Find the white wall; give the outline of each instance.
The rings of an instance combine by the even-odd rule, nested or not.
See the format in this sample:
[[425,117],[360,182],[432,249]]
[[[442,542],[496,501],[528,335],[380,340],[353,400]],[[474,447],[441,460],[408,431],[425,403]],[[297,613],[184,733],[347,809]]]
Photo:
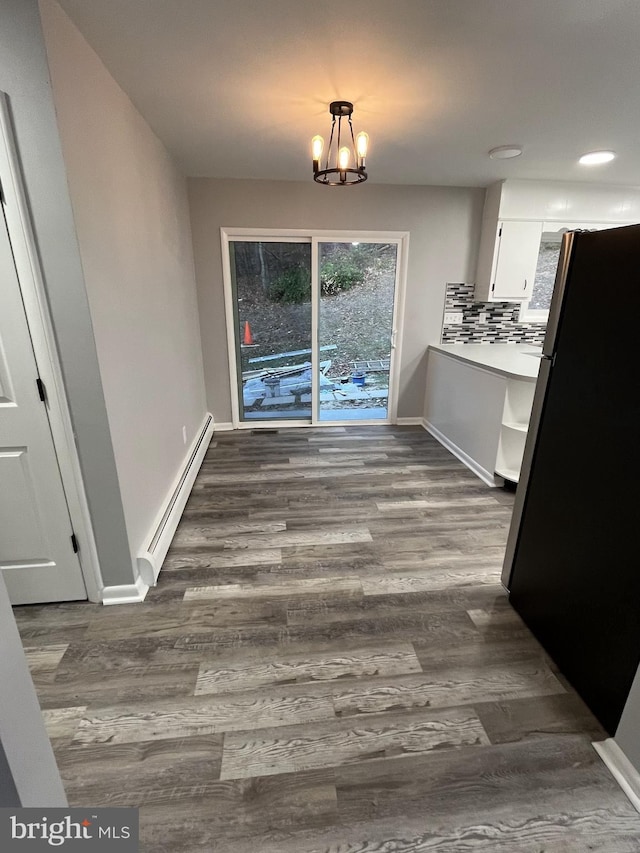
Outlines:
[[0,89],[8,94],[13,127],[56,337],[103,579],[108,584],[125,584],[133,582],[133,573],[109,428],[84,282],[55,115],[37,0],[3,0],[0,4]]
[[[206,412],[191,236],[185,181],[160,142],[66,14],[53,0],[41,0],[41,11],[60,132],[123,503],[130,546],[133,556],[146,544],[156,516]],[[182,439],[183,424],[187,433],[187,447]]]
[[307,183],[195,178],[188,179],[208,404],[217,422],[231,422],[231,413],[219,227],[347,229],[410,232],[409,261],[398,417],[421,417],[423,412],[427,344],[439,342],[444,303],[445,285],[448,281],[473,281],[484,195],[483,189],[376,185],[373,168],[370,183],[346,189],[319,186],[310,179]]

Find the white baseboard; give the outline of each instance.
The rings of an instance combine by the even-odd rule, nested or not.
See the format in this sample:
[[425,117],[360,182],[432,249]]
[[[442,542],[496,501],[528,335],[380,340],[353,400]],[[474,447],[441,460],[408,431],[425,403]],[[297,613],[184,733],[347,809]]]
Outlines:
[[207,413],[203,424],[189,450],[179,473],[169,489],[167,497],[149,535],[147,548],[137,556],[138,571],[143,582],[148,586],[155,586],[165,557],[174,535],[186,503],[210,442],[214,429],[213,415]]
[[481,466],[460,448],[456,445],[429,422],[425,420],[424,425],[425,429],[474,473],[488,485],[496,488],[497,484],[494,474]]
[[215,422],[214,432],[229,431],[233,431],[234,427],[232,422]]
[[640,774],[613,738],[600,742],[594,742],[592,745],[636,810],[640,812]]
[[421,417],[404,417],[396,419],[396,424],[400,426],[406,426],[417,425],[424,426],[424,419]]
[[150,586],[139,576],[134,584],[108,586],[103,588],[101,592],[102,602],[103,605],[109,605],[138,603],[144,600]]

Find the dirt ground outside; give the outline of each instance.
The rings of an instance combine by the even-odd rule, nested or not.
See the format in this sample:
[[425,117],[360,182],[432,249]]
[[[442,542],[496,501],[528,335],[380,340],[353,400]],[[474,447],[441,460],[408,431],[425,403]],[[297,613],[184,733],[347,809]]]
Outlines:
[[[320,360],[331,358],[332,362],[328,375],[332,377],[343,376],[351,372],[353,361],[382,359],[390,357],[390,340],[392,328],[395,276],[392,270],[370,270],[361,284],[357,284],[347,291],[321,298],[319,338],[320,346],[335,346],[336,349],[321,351]],[[255,346],[242,348],[243,370],[310,361],[310,354],[282,360],[272,360],[262,363],[249,363],[250,358],[311,348],[311,301],[298,304],[284,304],[272,302],[264,292],[257,278],[253,281],[246,279],[238,283],[238,306],[241,336],[244,334],[245,322],[249,322]]]

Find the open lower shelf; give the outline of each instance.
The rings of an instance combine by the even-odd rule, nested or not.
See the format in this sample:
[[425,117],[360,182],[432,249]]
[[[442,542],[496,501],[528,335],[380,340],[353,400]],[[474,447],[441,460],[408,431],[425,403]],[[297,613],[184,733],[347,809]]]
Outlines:
[[535,387],[534,383],[525,382],[517,380],[508,380],[507,385],[501,423],[498,452],[495,464],[495,474],[513,483],[518,483],[529,425],[530,415]]
[[501,469],[496,469],[494,474],[506,480],[516,483],[519,481],[519,477],[520,471],[515,469],[505,468]]

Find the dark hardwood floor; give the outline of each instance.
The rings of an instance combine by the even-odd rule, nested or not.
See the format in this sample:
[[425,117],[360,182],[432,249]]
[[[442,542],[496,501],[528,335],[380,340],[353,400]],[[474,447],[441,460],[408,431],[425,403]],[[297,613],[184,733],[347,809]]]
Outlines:
[[352,427],[285,430],[277,434],[220,433],[213,440],[158,582],[143,604],[105,608],[84,603],[23,607],[15,611],[71,806],[140,806],[142,851],[245,853],[428,853],[432,851],[498,851],[522,853],[571,853],[640,851],[640,819],[590,745],[606,735],[510,607],[498,580],[514,495],[487,487],[420,428]]

